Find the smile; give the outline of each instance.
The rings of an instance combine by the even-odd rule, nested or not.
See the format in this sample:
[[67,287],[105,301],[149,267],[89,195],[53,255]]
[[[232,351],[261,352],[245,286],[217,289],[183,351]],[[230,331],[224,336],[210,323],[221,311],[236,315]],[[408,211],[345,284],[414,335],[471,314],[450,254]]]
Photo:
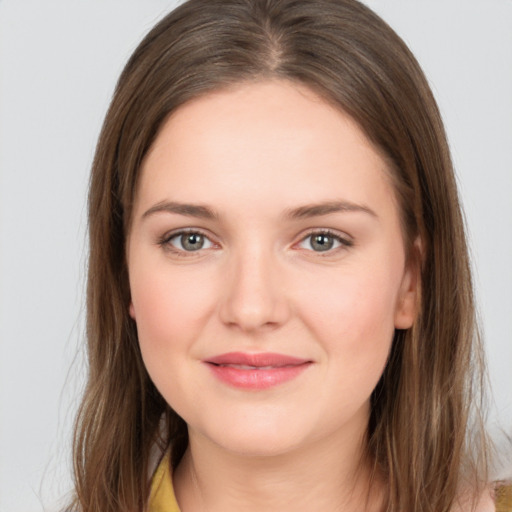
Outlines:
[[237,352],[233,352],[213,357],[204,361],[208,366],[213,375],[222,382],[236,388],[259,390],[270,388],[291,380],[297,377],[311,365],[312,361],[281,354],[269,353],[252,354]]
[[[221,364],[217,366],[223,367],[227,367],[236,368],[242,370],[269,370],[277,368],[278,367],[272,366],[260,366],[262,367],[245,365],[227,364]],[[286,366],[281,367],[282,368]]]

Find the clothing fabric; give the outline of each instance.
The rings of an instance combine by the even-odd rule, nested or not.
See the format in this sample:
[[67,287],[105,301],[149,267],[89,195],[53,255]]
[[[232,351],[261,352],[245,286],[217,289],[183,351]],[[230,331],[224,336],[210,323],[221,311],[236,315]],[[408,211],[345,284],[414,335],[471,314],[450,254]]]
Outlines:
[[512,480],[506,482],[500,482],[496,485],[495,494],[496,512],[512,512]]
[[[170,452],[167,451],[158,465],[152,479],[149,503],[148,512],[180,512],[180,510],[175,496],[173,487],[170,460]],[[496,512],[512,512],[512,486],[510,482],[499,482],[496,486],[494,495]],[[494,511],[494,504],[492,508]]]
[[180,511],[174,492],[170,467],[170,453],[168,450],[160,462],[154,474],[151,484],[151,489],[149,503],[148,512],[180,512]]

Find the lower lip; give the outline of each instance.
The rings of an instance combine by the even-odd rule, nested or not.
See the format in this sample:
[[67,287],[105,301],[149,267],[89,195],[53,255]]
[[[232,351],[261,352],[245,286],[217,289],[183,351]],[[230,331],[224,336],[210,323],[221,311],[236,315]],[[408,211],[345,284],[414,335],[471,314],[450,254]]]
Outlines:
[[312,364],[309,362],[297,365],[281,367],[277,367],[270,369],[242,369],[226,366],[221,366],[207,363],[211,371],[219,380],[237,388],[258,390],[270,388],[291,380],[297,377]]

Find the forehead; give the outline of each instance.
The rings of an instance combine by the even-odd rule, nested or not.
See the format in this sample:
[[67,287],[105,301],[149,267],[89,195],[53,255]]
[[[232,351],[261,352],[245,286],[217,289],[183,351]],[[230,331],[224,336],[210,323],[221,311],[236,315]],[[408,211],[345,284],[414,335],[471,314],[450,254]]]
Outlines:
[[143,202],[162,200],[165,194],[179,194],[181,199],[208,202],[215,199],[233,201],[237,196],[246,207],[254,201],[263,200],[269,204],[279,200],[283,207],[293,207],[295,202],[309,202],[335,195],[355,194],[354,200],[367,202],[369,193],[381,191],[390,192],[389,170],[385,161],[354,120],[342,111],[334,107],[305,86],[287,81],[274,81],[248,83],[204,95],[181,106],[165,122],[144,161],[137,194]]

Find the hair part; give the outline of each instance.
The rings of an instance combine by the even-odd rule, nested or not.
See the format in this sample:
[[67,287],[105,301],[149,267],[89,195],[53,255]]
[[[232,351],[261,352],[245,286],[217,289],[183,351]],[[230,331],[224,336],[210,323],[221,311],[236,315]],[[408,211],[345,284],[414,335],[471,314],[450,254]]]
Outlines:
[[[151,447],[158,441],[173,448],[173,462],[176,466],[188,443],[186,423],[165,403],[148,376],[140,354],[135,323],[128,315],[130,296],[125,248],[141,166],[164,121],[180,106],[197,97],[249,81],[279,79],[305,84],[328,102],[352,117],[388,162],[401,214],[406,244],[421,273],[421,294],[417,321],[410,330],[396,332],[388,364],[372,396],[372,410],[368,430],[367,457],[374,462],[374,471],[385,476],[388,484],[387,511],[447,512],[466,480],[475,488],[486,479],[486,442],[478,398],[483,372],[483,356],[477,327],[464,225],[446,137],[439,111],[425,77],[408,48],[386,23],[357,0],[188,0],[157,24],[138,46],[121,75],[99,139],[92,170],[89,195],[89,237],[90,249],[87,290],[87,326],[89,377],[75,430],[74,461],[76,484],[75,508],[82,512],[143,510],[148,496],[148,477]],[[162,416],[167,419],[163,438],[160,429]],[[421,239],[422,255],[414,246]]]

